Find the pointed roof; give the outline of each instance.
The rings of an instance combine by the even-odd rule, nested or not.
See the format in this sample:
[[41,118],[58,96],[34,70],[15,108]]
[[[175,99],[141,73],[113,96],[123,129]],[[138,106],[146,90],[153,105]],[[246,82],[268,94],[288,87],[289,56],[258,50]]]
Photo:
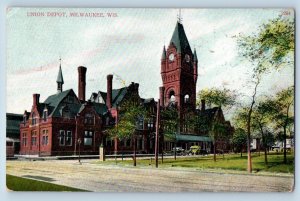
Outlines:
[[161,59],[162,60],[166,59],[166,50],[164,45],[163,50],[163,51]]
[[195,47],[194,50],[194,56],[193,60],[194,62],[198,62],[196,51]]
[[192,52],[186,35],[184,29],[183,25],[179,22],[177,20],[177,23],[171,39],[170,44],[172,43],[176,46],[178,54],[184,51],[189,50],[191,52]]
[[60,63],[59,70],[56,82],[59,83],[65,84],[64,83],[61,67],[61,64]]

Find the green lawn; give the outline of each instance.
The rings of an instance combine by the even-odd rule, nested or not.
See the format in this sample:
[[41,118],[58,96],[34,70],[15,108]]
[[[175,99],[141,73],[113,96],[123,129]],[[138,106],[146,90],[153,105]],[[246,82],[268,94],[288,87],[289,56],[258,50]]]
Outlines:
[[6,185],[9,190],[16,191],[74,191],[72,192],[77,191],[75,192],[86,191],[84,190],[78,189],[65,186],[59,185],[54,184],[40,181],[24,178],[14,176],[6,174]]
[[[225,154],[223,159],[223,155],[217,155],[217,160],[215,163],[213,160],[213,155],[198,157],[191,157],[177,158],[176,162],[173,158],[164,158],[164,162],[165,163],[161,164],[161,158],[159,158],[159,167],[180,167],[202,169],[213,169],[234,170],[247,171],[247,156],[245,152],[241,158],[239,154]],[[294,155],[289,153],[288,152],[287,158],[288,164],[283,164],[283,154],[270,153],[268,156],[268,165],[265,165],[264,159],[264,155],[262,152],[259,157],[258,153],[252,153],[252,164],[254,172],[262,172],[285,173],[294,173]],[[151,163],[150,159],[141,159],[137,161],[137,166],[154,166],[155,162],[153,158]],[[133,160],[127,160],[121,161],[119,158],[117,161],[117,165],[122,166],[133,166]],[[108,160],[103,163],[105,164],[116,164],[114,160]],[[97,162],[102,163],[104,162]]]

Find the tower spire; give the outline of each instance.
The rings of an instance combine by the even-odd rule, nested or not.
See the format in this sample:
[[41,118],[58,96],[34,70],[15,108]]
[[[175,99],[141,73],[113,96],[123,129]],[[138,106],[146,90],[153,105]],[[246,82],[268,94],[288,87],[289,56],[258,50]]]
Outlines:
[[181,25],[182,22],[181,9],[179,9],[179,12],[177,16],[178,20],[177,18],[178,23],[180,23]]
[[60,61],[59,70],[56,82],[57,82],[57,92],[59,93],[63,91],[63,86],[64,82],[63,77],[61,66],[61,56],[59,60]]

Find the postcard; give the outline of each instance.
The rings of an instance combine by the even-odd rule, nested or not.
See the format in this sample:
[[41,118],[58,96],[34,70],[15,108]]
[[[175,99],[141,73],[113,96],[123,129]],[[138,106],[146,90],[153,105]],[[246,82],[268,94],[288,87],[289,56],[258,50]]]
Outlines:
[[295,46],[295,14],[293,8],[259,9],[199,9],[101,8],[60,8],[8,7],[6,13],[7,99],[6,128],[6,183],[8,191],[153,192],[290,192],[294,190],[295,150],[294,104]]

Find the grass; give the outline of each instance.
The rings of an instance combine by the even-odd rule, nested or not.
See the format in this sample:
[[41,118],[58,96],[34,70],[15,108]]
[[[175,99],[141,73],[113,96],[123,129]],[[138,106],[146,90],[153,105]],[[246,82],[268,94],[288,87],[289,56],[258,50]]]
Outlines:
[[[159,167],[178,167],[202,169],[215,169],[232,170],[247,171],[247,157],[245,153],[242,158],[239,154],[225,154],[223,159],[223,155],[217,155],[217,160],[215,163],[213,160],[213,155],[197,157],[181,157],[176,160],[173,158],[164,158],[164,162],[162,165],[159,158]],[[287,164],[283,164],[283,154],[270,153],[268,156],[268,163],[269,164],[265,165],[264,158],[264,154],[252,153],[252,162],[253,172],[261,172],[284,173],[294,173],[294,155],[288,152],[287,159]],[[150,159],[137,159],[137,166],[145,166],[156,165],[153,158],[151,163]],[[117,165],[122,166],[133,166],[133,160],[126,160],[122,161],[118,158]],[[98,162],[104,164],[116,164],[114,160],[108,160],[104,162]]]
[[82,192],[86,190],[79,189],[65,186],[49,183],[40,181],[24,178],[19,177],[6,174],[6,185],[9,190],[16,191],[63,191]]

